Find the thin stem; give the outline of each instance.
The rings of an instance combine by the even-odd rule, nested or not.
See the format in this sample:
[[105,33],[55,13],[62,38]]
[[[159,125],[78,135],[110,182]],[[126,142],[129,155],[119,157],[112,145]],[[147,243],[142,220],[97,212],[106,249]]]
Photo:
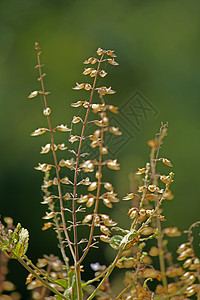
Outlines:
[[100,69],[100,65],[102,61],[104,54],[105,53],[103,53],[99,61],[96,74],[95,75],[93,85],[91,91],[88,108],[87,109],[85,117],[83,124],[80,140],[78,149],[77,156],[76,164],[74,174],[74,181],[73,202],[73,207],[72,211],[73,225],[74,240],[75,258],[74,256],[77,285],[78,300],[81,300],[82,298],[81,276],[80,271],[80,266],[78,248],[77,223],[76,225],[76,198],[77,188],[78,172],[79,162],[81,151],[82,144],[84,136],[85,129],[87,122],[89,112],[91,103],[92,101],[95,88],[99,69]]
[[123,250],[119,250],[119,251],[111,265],[108,267],[106,275],[104,277],[95,290],[87,299],[88,300],[89,300],[93,299],[103,284],[110,275],[113,270],[115,267],[117,263],[117,261],[118,261]]
[[[163,237],[162,233],[161,222],[159,218],[157,216],[156,221],[158,231],[158,235],[157,237],[159,253],[159,260],[161,272],[162,281],[164,288],[166,296],[167,298],[168,296],[168,286],[166,274],[165,265],[164,255],[163,244]],[[163,126],[162,126],[160,131],[158,140],[156,141],[158,142],[156,146],[151,149],[150,158],[150,162],[152,178],[153,185],[156,185],[156,187],[158,182],[157,179],[156,168],[156,164],[159,152],[160,146],[165,135],[162,133]],[[156,205],[158,205],[158,199],[156,202]],[[156,156],[156,161],[155,159]]]
[[85,129],[87,122],[89,112],[96,84],[98,72],[100,68],[100,65],[102,61],[104,54],[102,54],[101,58],[99,61],[96,74],[95,75],[93,85],[91,91],[88,108],[87,109],[85,117],[83,124],[80,140],[77,154],[77,158],[76,163],[74,175],[74,183],[73,202],[73,217],[74,237],[75,253],[76,261],[78,261],[78,245],[76,219],[76,192],[77,188],[78,170],[79,162],[82,144],[84,136]]
[[99,201],[101,185],[101,179],[102,161],[102,156],[103,138],[103,134],[104,132],[102,127],[101,130],[101,137],[99,145],[99,155],[98,172],[98,176],[99,174],[98,181],[97,189],[96,200],[95,207],[93,213],[93,218],[91,226],[89,238],[88,243],[82,256],[79,261],[80,263],[83,261],[87,254],[90,248],[90,244],[91,246],[94,231],[95,221],[95,215],[97,214]]
[[48,289],[52,291],[53,293],[57,295],[63,299],[67,300],[67,298],[54,288],[50,285],[37,274],[34,270],[30,268],[28,264],[26,264],[26,262],[21,258],[17,258],[18,261],[36,278]]
[[[61,215],[64,233],[73,258],[75,258],[75,256],[67,230],[66,226],[66,222],[65,220],[63,203],[61,187],[60,180],[58,164],[54,146],[54,143],[53,132],[51,124],[49,115],[47,115],[47,119],[50,132],[51,139],[51,143],[54,161],[55,165],[57,181],[58,181],[58,190],[60,205]],[[36,44],[37,58],[38,62],[38,66],[40,78],[41,85],[42,89],[42,93],[45,106],[45,108],[48,108],[47,103],[46,95],[45,91],[44,84],[41,67],[40,56],[40,49],[38,44]],[[59,239],[60,244],[62,244],[60,241]]]
[[131,283],[126,286],[118,295],[115,299],[116,300],[117,300],[121,299],[122,295],[132,286],[133,286],[133,281],[136,280],[137,280],[137,278],[140,268],[140,264],[138,264],[136,271],[133,278],[131,279]]

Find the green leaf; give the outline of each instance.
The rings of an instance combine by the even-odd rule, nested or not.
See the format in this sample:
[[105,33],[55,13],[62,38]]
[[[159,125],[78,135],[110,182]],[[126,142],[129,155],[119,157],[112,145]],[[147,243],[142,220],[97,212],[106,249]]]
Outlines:
[[120,248],[119,247],[123,238],[123,236],[117,235],[113,236],[111,239],[110,246],[116,250]]
[[54,282],[61,286],[65,289],[69,288],[68,287],[68,283],[67,280],[63,279],[59,279]]

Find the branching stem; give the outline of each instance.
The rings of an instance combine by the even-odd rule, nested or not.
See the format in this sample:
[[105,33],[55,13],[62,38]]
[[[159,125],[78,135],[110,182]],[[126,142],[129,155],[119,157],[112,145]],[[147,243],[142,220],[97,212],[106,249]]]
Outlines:
[[[55,164],[56,174],[58,185],[58,190],[60,205],[61,215],[63,227],[63,230],[71,252],[72,255],[75,259],[75,256],[71,243],[69,236],[67,231],[65,218],[64,214],[64,210],[63,203],[61,187],[59,171],[57,159],[54,146],[54,141],[53,132],[51,124],[49,115],[47,115],[47,120],[50,132],[51,139],[51,143],[54,161]],[[44,103],[46,109],[48,108],[44,84],[41,67],[40,56],[41,52],[38,44],[36,44],[37,58],[38,62],[38,66],[42,91]],[[62,241],[59,240],[60,245],[62,250]]]
[[72,212],[73,224],[74,240],[75,258],[74,256],[75,264],[76,276],[77,282],[77,286],[78,300],[82,300],[81,276],[80,273],[80,265],[78,249],[78,238],[77,234],[76,217],[76,203],[77,183],[78,176],[79,162],[81,151],[82,144],[84,137],[85,128],[87,123],[89,112],[92,101],[95,88],[99,69],[100,69],[100,65],[102,61],[104,54],[105,53],[103,53],[99,61],[96,74],[95,75],[93,85],[91,91],[89,102],[89,103],[83,123],[82,131],[81,133],[77,156],[76,164],[74,174],[74,180],[73,201],[73,207]]
[[53,293],[57,295],[63,299],[67,300],[67,298],[54,288],[50,285],[44,280],[31,268],[29,266],[22,258],[18,258],[18,260],[28,271],[29,272],[37,279],[48,289],[52,291]]

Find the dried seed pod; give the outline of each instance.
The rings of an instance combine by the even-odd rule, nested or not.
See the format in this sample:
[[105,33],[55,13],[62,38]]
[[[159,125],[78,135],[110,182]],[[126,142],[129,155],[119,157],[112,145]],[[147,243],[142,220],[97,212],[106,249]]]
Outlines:
[[50,228],[51,226],[52,228],[53,223],[49,222],[43,224],[45,225],[42,227],[43,232],[44,231]]
[[164,295],[165,293],[164,287],[163,286],[159,284],[159,285],[156,286],[156,288],[155,293],[160,295]]
[[143,278],[158,278],[158,275],[160,275],[160,272],[156,270],[148,268],[146,268],[143,272]]
[[143,207],[139,212],[138,215],[138,220],[140,221],[144,221],[145,220],[147,216],[146,211]]
[[58,126],[53,129],[57,129],[59,131],[64,132],[68,132],[72,130],[66,126],[68,125],[64,125],[62,124]]
[[170,176],[162,175],[161,174],[160,179],[163,183],[168,184],[170,181]]
[[110,243],[111,239],[112,238],[110,238],[106,235],[101,235],[100,237],[101,241],[108,243]]
[[72,183],[69,179],[68,177],[65,177],[61,179],[60,182],[64,184],[72,184]]
[[186,297],[190,297],[196,293],[197,289],[197,285],[194,285],[187,287],[185,291]]
[[84,161],[84,162],[80,164],[80,168],[82,168],[84,172],[93,172],[94,170],[94,164],[92,160],[86,160],[88,161]]
[[106,116],[102,118],[102,122],[104,126],[108,126],[109,125],[109,121],[108,116],[107,118]]
[[107,199],[112,202],[115,203],[119,202],[121,200],[115,196],[117,196],[117,193],[114,193],[112,190],[111,192],[107,192],[106,195]]
[[102,173],[98,171],[97,171],[95,175],[95,176],[97,179],[101,179],[102,177]]
[[89,185],[88,190],[89,191],[93,191],[97,188],[98,184],[98,182],[93,182]]
[[173,166],[169,160],[165,158],[163,158],[162,161],[164,164],[170,167],[174,167]]
[[99,74],[102,78],[106,76],[107,74],[104,70],[100,70],[102,71],[99,71]]
[[138,209],[136,208],[131,208],[131,210],[130,208],[128,212],[130,219],[134,219],[138,214]]
[[157,188],[157,186],[155,185],[150,185],[149,184],[148,189],[150,192],[155,192]]
[[138,171],[134,174],[139,175],[143,174],[148,170],[146,168],[138,168]]
[[99,226],[100,224],[100,218],[98,214],[95,214],[93,218],[94,220],[94,226]]
[[135,196],[135,194],[134,193],[131,193],[127,194],[125,197],[124,196],[122,200],[126,201],[129,200],[133,199]]
[[46,216],[43,217],[43,219],[50,219],[54,217],[55,215],[55,213],[53,212],[49,212],[51,213],[46,212]]
[[120,65],[113,59],[107,59],[107,61],[112,65],[116,65],[114,66]]
[[192,263],[192,258],[188,258],[184,263],[183,266],[184,268],[188,268]]
[[38,128],[40,129],[36,129],[33,133],[32,131],[31,136],[36,136],[41,135],[45,133],[51,131],[49,129],[45,128]]
[[80,203],[84,203],[88,201],[89,199],[89,195],[81,195],[79,199],[77,199],[77,202]]
[[96,69],[92,68],[85,68],[85,69],[82,74],[84,75],[88,75],[93,71]]
[[116,107],[112,105],[108,105],[108,110],[113,113],[116,114],[118,113],[118,107]]
[[180,253],[180,254],[177,259],[180,260],[184,260],[189,256],[193,254],[193,250],[190,248],[187,249]]
[[199,268],[200,266],[200,262],[198,258],[196,258],[192,261],[194,262],[190,265],[189,270],[195,270]]
[[89,207],[93,206],[94,202],[95,202],[95,198],[91,197],[90,197],[86,203],[86,205],[89,209]]
[[46,144],[44,147],[43,146],[41,151],[40,154],[44,154],[49,152],[51,149],[51,144],[50,143]]
[[177,288],[176,283],[170,283],[169,285],[168,283],[167,290],[169,294],[173,294],[177,292]]
[[79,137],[75,135],[70,135],[69,142],[73,144],[75,142],[79,140]]
[[157,145],[155,140],[153,138],[152,140],[150,140],[147,142],[148,146],[152,147],[150,148],[155,148]]
[[139,186],[138,188],[138,192],[142,193],[142,192],[146,191],[147,187],[146,189],[146,186]]
[[34,91],[32,92],[31,93],[28,97],[29,99],[34,98],[40,93],[38,91]]
[[122,132],[118,129],[120,128],[116,127],[113,126],[109,128],[110,133],[114,134],[114,135],[118,136],[122,135]]
[[109,229],[104,225],[101,225],[100,227],[100,231],[104,234],[108,236],[110,236],[110,232],[111,233]]
[[108,148],[105,146],[101,148],[101,153],[104,155],[108,154]]
[[144,228],[141,232],[142,235],[150,235],[154,233],[155,229],[151,227],[148,227]]
[[103,201],[104,205],[110,208],[114,207],[113,206],[111,202],[106,198],[104,198]]
[[83,220],[82,223],[87,223],[91,221],[93,216],[92,214],[88,214],[90,215],[86,215]]
[[101,130],[99,129],[98,129],[94,131],[93,135],[95,138],[99,138],[101,134]]
[[40,164],[40,162],[38,167],[34,167],[34,169],[43,171],[44,172],[50,171],[52,167],[52,165],[47,164],[43,163],[45,164]]
[[104,52],[104,50],[100,48],[98,48],[97,51],[96,51],[99,56],[103,54]]
[[172,278],[183,275],[184,271],[181,267],[168,267],[166,271],[166,275],[170,278]]
[[96,126],[101,127],[105,127],[105,125],[104,125],[102,120],[95,120],[94,123]]
[[179,254],[187,249],[188,249],[188,248],[187,244],[181,244],[178,248],[176,252]]
[[95,141],[92,141],[91,145],[90,143],[91,148],[97,148],[95,147],[99,146],[99,144],[98,140],[93,140]]
[[84,88],[85,86],[85,84],[83,83],[80,84],[76,82],[76,86],[72,89],[77,90],[79,90]]
[[119,170],[120,169],[120,165],[117,161],[117,159],[111,160],[110,158],[107,162],[107,167],[110,169],[115,170]]
[[84,88],[86,89],[84,90],[88,90],[87,91],[92,89],[92,86],[88,83],[86,83]]
[[177,227],[167,227],[169,228],[165,228],[163,231],[167,236],[172,237],[176,237],[181,235],[181,233],[178,229]]
[[152,256],[158,256],[159,252],[159,249],[157,247],[153,246],[152,246],[149,252],[149,255]]
[[43,112],[43,113],[45,116],[49,116],[51,113],[51,109],[48,107],[44,109]]
[[107,220],[105,220],[104,223],[105,226],[116,226],[117,224],[118,223],[110,219]]
[[88,63],[93,64],[94,64],[99,60],[97,58],[91,57],[84,61],[84,64],[90,64]]
[[71,103],[71,106],[75,108],[82,106],[83,101],[82,103],[82,101],[78,101],[75,103]]
[[118,57],[114,54],[114,50],[108,50],[107,49],[106,54],[112,57]]
[[83,120],[79,117],[75,116],[73,116],[72,123],[75,124],[79,123],[79,122]]
[[107,182],[104,183],[104,188],[108,190],[109,191],[113,191],[114,189],[111,183]]
[[101,105],[99,104],[92,104],[92,109],[93,113],[99,113],[97,112],[101,111]]

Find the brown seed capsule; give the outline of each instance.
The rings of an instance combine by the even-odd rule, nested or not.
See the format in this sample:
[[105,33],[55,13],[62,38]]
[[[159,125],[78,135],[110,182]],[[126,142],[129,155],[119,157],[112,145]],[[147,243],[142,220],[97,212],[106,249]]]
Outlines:
[[104,183],[104,188],[108,190],[109,191],[113,191],[114,189],[111,183],[107,182]]
[[104,205],[110,208],[114,207],[113,206],[111,202],[106,198],[104,198],[103,201]]
[[101,225],[100,228],[101,232],[106,235],[109,236],[111,232],[110,231],[105,225]]
[[130,219],[134,219],[137,215],[138,213],[138,209],[136,208],[131,208],[131,210],[130,208],[128,212]]
[[48,106],[47,108],[43,110],[43,113],[45,116],[49,116],[51,114],[51,110]]
[[100,237],[101,241],[109,243],[111,240],[107,235],[101,235]]
[[188,268],[192,263],[192,258],[188,258],[184,263],[183,266],[184,268]]
[[108,117],[104,117],[103,116],[102,121],[104,125],[104,126],[108,126],[109,125],[109,121]]
[[87,215],[86,215],[83,220],[82,223],[86,223],[92,220],[93,215],[91,214]]
[[101,134],[101,130],[99,129],[98,129],[94,131],[93,135],[95,138],[99,138]]
[[97,171],[95,175],[96,178],[98,179],[102,178],[102,173],[98,171]]
[[94,202],[95,202],[95,198],[91,197],[90,197],[86,203],[86,206],[89,207],[93,206]]
[[88,190],[89,191],[93,191],[97,188],[98,184],[97,182],[93,182],[89,185]]
[[101,153],[104,155],[108,154],[108,148],[106,147],[102,147],[101,149]]
[[149,252],[149,255],[152,256],[158,256],[159,252],[158,248],[154,246],[152,246]]

